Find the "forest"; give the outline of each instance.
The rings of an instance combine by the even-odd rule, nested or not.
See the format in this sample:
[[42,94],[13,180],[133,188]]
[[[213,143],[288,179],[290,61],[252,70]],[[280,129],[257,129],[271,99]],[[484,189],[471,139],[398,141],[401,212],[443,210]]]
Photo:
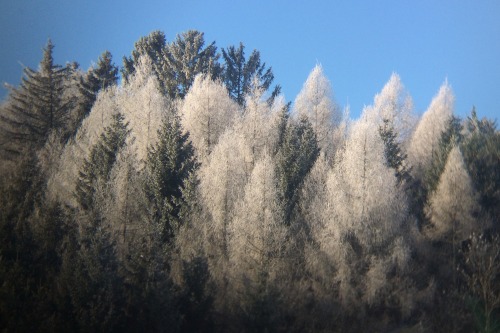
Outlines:
[[349,108],[336,103],[331,83],[318,64],[311,71],[294,101],[286,101],[269,65],[262,60],[258,50],[248,51],[243,44],[220,48],[214,42],[206,42],[202,31],[188,30],[169,42],[160,30],[140,38],[119,67],[108,50],[86,71],[76,63],[55,64],[53,42],[46,42],[38,69],[24,68],[21,84],[11,87],[0,107],[0,332],[499,332],[500,324],[500,133],[495,120],[480,118],[474,107],[464,119],[454,114],[454,95],[450,84],[445,80],[423,114],[415,113],[411,96],[395,72],[357,119],[351,119]]

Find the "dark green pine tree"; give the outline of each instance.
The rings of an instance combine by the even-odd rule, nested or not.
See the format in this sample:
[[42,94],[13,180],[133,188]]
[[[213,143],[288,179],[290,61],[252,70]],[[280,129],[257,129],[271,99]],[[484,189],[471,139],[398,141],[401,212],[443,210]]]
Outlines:
[[[222,76],[230,95],[239,105],[243,106],[245,102],[245,95],[251,90],[253,82],[252,81],[255,76],[259,79],[259,88],[265,90],[269,89],[274,79],[274,75],[271,67],[267,68],[265,63],[261,63],[260,52],[254,49],[247,61],[245,57],[244,46],[240,41],[239,47],[229,46],[226,50],[222,48],[222,54],[224,61],[223,72]],[[273,90],[271,97],[272,99],[280,93],[281,89],[278,84]]]
[[434,152],[431,165],[426,172],[424,181],[427,195],[434,191],[437,187],[442,173],[445,167],[448,156],[449,153],[454,146],[461,143],[462,139],[462,127],[460,117],[452,116],[449,121],[445,130],[441,136],[438,149]]
[[159,66],[166,48],[167,47],[165,35],[162,31],[153,31],[147,36],[142,37],[135,43],[134,48],[130,57],[123,57],[123,66],[121,70],[123,79],[127,82],[132,74],[134,74],[136,66],[141,56],[145,56],[149,57],[153,65]]
[[116,84],[118,80],[118,67],[113,64],[112,60],[112,56],[109,51],[105,51],[99,58],[96,66],[89,69],[87,73],[80,78],[79,86],[79,90],[83,98],[80,103],[79,118],[80,121],[89,113],[97,97],[99,91]]
[[82,168],[79,172],[79,177],[76,186],[75,196],[83,209],[88,210],[94,206],[94,195],[96,190],[96,186],[101,182],[106,182],[117,157],[119,150],[125,146],[127,137],[131,131],[128,128],[128,123],[125,124],[124,117],[120,112],[113,116],[113,121],[111,125],[105,128],[99,140],[91,150],[89,157],[85,159]]
[[0,127],[3,138],[1,148],[10,155],[17,155],[22,152],[40,148],[52,132],[63,130],[69,119],[69,111],[73,105],[73,100],[65,100],[63,96],[69,68],[54,64],[53,53],[54,46],[50,39],[44,49],[43,59],[40,63],[38,72],[28,67],[24,69],[24,76],[19,87],[11,89],[6,106],[0,117]]
[[379,127],[379,133],[384,143],[384,152],[386,160],[387,165],[391,168],[395,170],[395,174],[397,178],[398,184],[408,183],[411,182],[411,176],[409,171],[406,165],[407,154],[402,151],[400,146],[397,140],[398,134],[395,130],[393,124],[387,119],[383,119],[384,124]]
[[496,122],[486,119],[478,119],[475,109],[473,109],[471,114],[466,121],[466,126],[468,134],[464,139],[461,148],[468,172],[479,195],[481,205],[484,210],[493,219],[495,231],[500,231],[500,192],[500,133],[496,128]]
[[205,47],[204,33],[196,30],[189,30],[177,36],[175,41],[169,43],[162,54],[162,58],[156,70],[161,85],[165,94],[171,98],[184,98],[192,84],[197,74],[207,74],[212,79],[216,79],[220,77],[222,69],[218,61],[219,55],[214,41]]
[[290,121],[288,123],[284,135],[283,140],[276,155],[276,172],[278,180],[279,195],[284,211],[285,223],[290,224],[293,211],[296,205],[299,195],[301,186],[308,173],[313,166],[318,156],[320,151],[314,130],[306,117],[301,117],[296,124]]
[[158,142],[149,150],[146,165],[148,173],[145,189],[153,208],[153,220],[159,229],[163,242],[170,243],[176,231],[181,223],[180,217],[183,204],[183,195],[189,194],[195,184],[193,183],[192,174],[197,167],[197,163],[194,154],[194,150],[191,143],[188,139],[188,134],[182,132],[180,121],[176,116],[169,120],[165,119],[158,133]]

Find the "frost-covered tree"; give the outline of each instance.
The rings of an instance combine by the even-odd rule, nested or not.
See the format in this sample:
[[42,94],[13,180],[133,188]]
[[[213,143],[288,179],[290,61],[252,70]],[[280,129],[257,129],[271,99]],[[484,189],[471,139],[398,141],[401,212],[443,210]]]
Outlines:
[[157,131],[161,124],[162,118],[173,113],[173,106],[162,94],[158,87],[158,81],[152,73],[150,62],[145,57],[137,64],[136,71],[127,84],[121,87],[112,86],[100,93],[90,113],[83,121],[77,132],[64,148],[57,170],[51,177],[48,188],[50,195],[58,198],[63,202],[74,205],[71,201],[72,195],[79,171],[84,159],[88,157],[92,148],[98,141],[105,128],[111,125],[116,114],[121,113],[128,123],[131,134],[128,142],[141,164],[146,158],[148,149],[157,139]]
[[240,118],[239,116],[234,125],[237,131],[243,135],[251,149],[253,163],[260,157],[260,155],[265,149],[270,149],[274,140],[274,132],[272,126],[273,114],[273,110],[263,98],[264,91],[258,87],[258,78],[254,76],[254,82],[255,84],[251,91],[250,90],[246,96],[246,106]]
[[294,110],[297,115],[307,117],[313,128],[317,138],[320,148],[329,154],[333,153],[332,152],[333,139],[332,135],[334,127],[338,126],[341,116],[338,107],[333,99],[333,93],[331,85],[329,81],[324,74],[321,65],[316,65],[309,75],[295,101]]
[[[372,110],[366,109],[359,120],[353,123],[344,149],[327,179],[326,199],[323,205],[323,215],[319,220],[324,226],[314,233],[321,250],[325,252],[336,267],[335,281],[339,283],[339,290],[342,304],[349,306],[359,306],[360,299],[367,304],[377,305],[384,302],[384,294],[390,293],[394,295],[399,294],[393,289],[387,289],[391,269],[404,270],[407,264],[408,251],[402,238],[403,223],[406,217],[406,202],[404,194],[398,189],[395,173],[385,164],[384,145],[378,131],[376,118],[374,120]],[[398,302],[403,302],[401,296]]]
[[283,222],[283,212],[280,208],[274,166],[270,156],[265,153],[262,158],[256,163],[249,180],[244,189],[243,196],[235,208],[235,213],[230,225],[229,249],[231,268],[231,284],[234,289],[231,294],[237,296],[235,302],[252,322],[255,327],[267,327],[278,324],[272,320],[273,314],[279,313],[280,295],[275,291],[287,288],[286,282],[289,277],[286,270],[287,229]]
[[202,75],[198,75],[195,80],[192,87],[182,103],[181,110],[182,124],[184,129],[190,133],[190,138],[198,154],[202,159],[208,155],[217,143],[219,138],[232,123],[234,118],[237,114],[237,104],[231,99],[222,83],[218,81],[212,81],[209,77]]
[[326,184],[330,168],[328,161],[324,153],[321,153],[314,164],[306,178],[305,178],[303,186],[301,190],[299,203],[300,209],[308,229],[311,234],[316,234],[322,231],[324,221],[324,211],[325,200],[327,200]]
[[[226,50],[222,48],[222,54],[224,61],[222,77],[230,95],[240,106],[244,106],[245,102],[245,95],[251,91],[253,86],[257,85],[260,90],[265,91],[269,89],[274,79],[274,75],[271,67],[267,68],[265,63],[261,63],[260,52],[254,49],[247,60],[245,57],[244,46],[240,41],[239,47],[229,46]],[[278,95],[281,89],[278,84],[273,90],[271,97],[272,99]],[[259,82],[256,84],[252,82],[256,76]]]
[[[209,214],[211,222],[209,227],[214,233],[218,240],[213,243],[221,246],[227,250],[227,228],[234,206],[241,194],[241,190],[244,186],[250,174],[250,150],[245,140],[234,131],[227,131],[222,137],[207,161],[200,169],[200,193],[205,208]],[[228,256],[227,252],[222,254]]]
[[230,257],[237,275],[245,277],[256,283],[264,273],[271,279],[283,269],[278,264],[284,253],[287,231],[283,223],[283,216],[278,197],[276,176],[273,163],[270,156],[265,154],[256,164],[244,189],[243,196],[235,208],[235,215],[230,224]]
[[450,238],[454,244],[466,238],[473,232],[477,232],[481,229],[481,225],[476,217],[478,210],[477,197],[472,186],[471,180],[466,169],[461,152],[457,145],[450,152],[443,172],[439,180],[436,190],[430,195],[429,204],[426,211],[431,223],[430,235],[436,239]]
[[63,67],[54,63],[53,54],[54,44],[49,40],[44,48],[43,57],[38,70],[24,68],[24,76],[19,87],[11,89],[8,101],[2,109],[0,116],[0,124],[2,131],[2,149],[9,154],[17,155],[22,152],[40,148],[44,144],[51,132],[64,130],[69,118],[69,112],[72,105],[72,100],[64,99],[65,81],[68,75],[68,67]]
[[127,137],[130,132],[122,114],[119,113],[113,116],[113,122],[110,127],[105,128],[104,133],[102,133],[98,142],[92,149],[88,158],[84,160],[82,167],[79,173],[79,178],[76,187],[75,194],[80,205],[83,209],[88,210],[94,206],[94,194],[98,186],[104,186],[109,179],[110,172],[116,160],[119,150],[125,146]]
[[409,93],[405,88],[398,74],[393,73],[390,78],[381,91],[375,97],[373,107],[379,118],[379,124],[384,125],[388,122],[388,126],[393,128],[394,133],[397,134],[396,141],[406,149],[406,146],[415,126],[415,118],[413,114],[413,102]]
[[417,178],[421,179],[428,168],[431,164],[434,152],[438,149],[440,138],[453,114],[454,102],[454,96],[450,86],[447,81],[440,87],[439,93],[433,99],[427,110],[422,116],[412,136],[408,150],[408,158],[413,169],[413,173]]
[[152,64],[160,64],[167,45],[165,35],[162,31],[157,30],[150,33],[149,35],[141,37],[134,45],[134,49],[130,57],[123,57],[123,67],[121,71],[123,79],[127,82],[134,73],[140,58],[146,56]]
[[200,221],[203,248],[203,252],[207,255],[212,281],[218,286],[219,292],[217,298],[224,306],[228,283],[229,239],[229,224],[234,214],[235,205],[243,195],[242,191],[250,175],[250,151],[244,139],[237,133],[230,130],[223,135],[206,162],[202,163],[199,173],[200,177],[199,190],[202,208],[202,217]]

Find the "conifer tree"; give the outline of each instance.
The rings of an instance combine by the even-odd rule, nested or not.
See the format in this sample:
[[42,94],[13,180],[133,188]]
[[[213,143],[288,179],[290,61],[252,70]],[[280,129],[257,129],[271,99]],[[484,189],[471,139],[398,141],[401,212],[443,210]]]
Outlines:
[[123,57],[123,67],[121,70],[122,76],[125,82],[128,82],[132,74],[134,74],[139,60],[142,56],[147,56],[150,60],[152,64],[159,65],[163,54],[167,45],[165,35],[162,31],[157,30],[152,32],[147,36],[141,37],[134,45],[134,49],[130,57]]
[[320,151],[316,137],[312,127],[307,118],[301,117],[297,124],[289,121],[281,144],[276,155],[276,170],[278,181],[279,195],[284,212],[284,220],[287,225],[291,224],[291,217],[299,196],[301,186],[310,169],[312,168],[318,156]]
[[221,69],[218,61],[219,55],[214,41],[205,47],[204,33],[194,30],[189,30],[177,36],[176,40],[168,44],[166,48],[162,53],[162,57],[157,67],[157,72],[165,94],[171,98],[184,98],[198,74],[205,74],[212,80],[217,79],[220,75]]
[[340,122],[340,118],[339,108],[333,100],[333,93],[330,82],[326,78],[320,65],[316,65],[309,75],[300,92],[295,101],[295,113],[301,116],[307,117],[316,135],[320,148],[330,156],[332,153],[332,138],[333,130]]
[[479,224],[475,217],[478,211],[477,197],[466,169],[461,152],[458,146],[455,144],[448,155],[444,169],[439,179],[436,189],[430,196],[426,212],[432,223],[432,234],[434,238],[447,237],[452,238],[453,245],[456,246],[457,242],[467,238],[473,231],[477,231]]
[[[461,148],[466,165],[475,189],[477,190],[480,204],[485,211],[495,221],[495,217],[500,216],[500,171],[500,137],[500,132],[496,127],[496,123],[490,120],[484,119],[479,120],[474,109],[466,122],[467,133],[462,143]],[[498,231],[500,227],[500,220],[496,219],[496,225],[494,226]]]
[[[252,85],[252,81],[256,76],[258,80],[258,88],[264,91],[269,89],[274,79],[274,75],[271,67],[267,68],[265,63],[261,63],[260,52],[254,49],[247,60],[245,57],[245,46],[240,41],[239,47],[229,46],[226,50],[222,48],[222,54],[224,62],[222,77],[230,95],[240,106],[244,106],[245,102],[245,95],[250,92]],[[277,97],[281,89],[278,84],[272,91],[271,98]]]
[[80,107],[80,119],[83,119],[90,111],[97,97],[98,92],[108,87],[116,84],[118,80],[118,68],[112,62],[112,54],[108,51],[104,51],[98,59],[96,66],[90,68],[84,76],[80,78],[79,90],[83,97]]
[[4,113],[0,115],[0,125],[3,135],[8,144],[4,144],[3,150],[15,155],[27,150],[40,148],[46,141],[50,133],[64,129],[69,116],[72,100],[65,100],[63,96],[65,87],[65,80],[68,74],[68,67],[62,67],[54,63],[53,54],[54,44],[49,40],[44,49],[43,59],[40,63],[38,71],[28,68],[24,68],[24,76],[19,87],[11,89]]
[[197,152],[198,156],[204,158],[209,154],[217,143],[219,138],[232,123],[237,113],[237,105],[228,95],[227,91],[220,81],[213,81],[208,77],[204,75],[198,75],[195,80],[192,87],[182,103],[181,109],[182,125],[186,131],[190,132],[190,138]]
[[425,174],[431,163],[434,152],[438,149],[440,138],[453,114],[454,102],[454,95],[448,82],[445,82],[440,88],[438,93],[433,99],[429,107],[420,120],[412,136],[408,149],[408,157],[413,170],[412,175],[418,179],[423,179]]
[[113,121],[111,125],[105,129],[96,145],[91,149],[90,156],[84,160],[83,166],[79,172],[79,178],[77,182],[75,195],[82,208],[87,210],[93,207],[94,203],[94,195],[97,186],[101,186],[107,182],[111,170],[116,160],[117,155],[120,149],[126,144],[126,140],[129,133],[128,124],[124,122],[124,118],[122,114],[118,113],[113,116]]
[[391,168],[395,170],[395,174],[397,178],[399,184],[404,182],[408,183],[412,180],[406,160],[407,160],[407,154],[402,150],[400,145],[397,140],[398,140],[398,135],[388,119],[383,119],[384,124],[379,127],[379,133],[384,143],[384,153],[387,165]]
[[169,120],[164,119],[161,129],[158,132],[158,142],[149,150],[146,166],[148,172],[145,189],[150,201],[153,206],[153,220],[158,224],[161,231],[163,242],[170,243],[181,223],[180,216],[183,194],[183,190],[190,175],[196,169],[197,165],[194,155],[194,150],[190,141],[188,133],[182,133],[180,121],[176,116]]

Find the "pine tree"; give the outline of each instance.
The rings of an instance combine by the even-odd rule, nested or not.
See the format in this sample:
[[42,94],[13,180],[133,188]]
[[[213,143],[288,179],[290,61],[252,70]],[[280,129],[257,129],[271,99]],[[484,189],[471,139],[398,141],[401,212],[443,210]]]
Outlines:
[[316,136],[310,123],[307,118],[301,117],[297,124],[289,121],[284,135],[282,144],[278,149],[276,156],[277,161],[276,170],[278,181],[279,195],[284,212],[284,220],[286,224],[290,225],[293,211],[298,200],[301,186],[310,169],[312,168],[320,152]]
[[[500,216],[500,171],[500,137],[500,133],[496,127],[496,123],[490,120],[484,119],[479,120],[474,108],[466,123],[467,134],[462,142],[461,148],[466,166],[474,185],[480,197],[479,201],[482,207],[495,222],[495,216]],[[498,224],[500,220],[496,219],[497,223],[494,227],[499,231],[500,225]]]
[[131,57],[123,57],[123,67],[121,70],[122,76],[125,82],[128,82],[130,78],[135,72],[139,60],[142,56],[146,56],[150,59],[151,63],[159,66],[167,45],[165,35],[162,31],[152,31],[148,36],[141,37],[135,44]]
[[442,133],[439,142],[439,144],[434,151],[430,165],[425,174],[424,183],[427,193],[429,194],[435,190],[446,164],[449,154],[453,147],[460,144],[462,140],[462,127],[460,119],[458,117],[452,116],[446,125],[445,129]]
[[79,177],[76,186],[75,196],[82,208],[87,210],[92,208],[94,204],[94,194],[96,191],[96,187],[106,183],[108,179],[111,170],[116,160],[118,152],[126,143],[127,137],[130,132],[127,127],[129,124],[124,122],[124,118],[122,114],[118,113],[113,116],[113,123],[105,129],[96,145],[91,149],[90,156],[84,160],[83,166],[79,172]]
[[398,135],[388,119],[384,119],[384,125],[379,127],[379,133],[384,143],[384,153],[387,165],[391,168],[395,170],[395,174],[397,178],[399,184],[406,183],[410,183],[412,180],[411,174],[406,162],[407,158],[407,154],[403,152],[398,141]]
[[[223,73],[222,72],[223,80],[230,95],[240,106],[244,106],[245,102],[245,95],[250,92],[252,85],[252,80],[257,76],[258,84],[258,88],[264,91],[269,89],[274,79],[274,75],[271,67],[267,68],[265,63],[261,63],[260,52],[254,49],[248,59],[245,58],[244,45],[240,42],[239,47],[229,46],[226,50],[222,48],[222,55],[224,60]],[[272,92],[270,101],[279,94],[281,87],[277,84]]]
[[88,71],[80,80],[79,90],[83,97],[80,107],[80,119],[83,119],[90,111],[97,97],[98,92],[111,86],[116,84],[118,80],[118,68],[112,62],[112,54],[108,51],[104,51],[98,59],[96,66],[90,68]]
[[40,148],[46,141],[50,133],[63,130],[69,117],[69,112],[73,100],[65,100],[63,96],[65,87],[65,81],[68,75],[68,67],[64,67],[54,64],[53,53],[54,46],[49,39],[44,49],[44,54],[38,71],[28,68],[24,68],[24,76],[19,87],[11,89],[4,113],[0,115],[0,126],[7,142],[2,149],[8,153],[16,155],[22,152]]
[[197,163],[194,156],[194,150],[190,141],[188,133],[182,133],[180,121],[176,116],[169,120],[165,119],[160,130],[158,132],[158,142],[149,150],[146,166],[148,174],[145,189],[150,201],[153,206],[153,220],[158,224],[161,231],[163,242],[170,243],[181,223],[180,213],[182,208],[183,190],[191,174],[197,167]]
[[194,30],[189,30],[177,36],[175,41],[168,44],[158,65],[157,72],[159,76],[159,80],[164,90],[164,93],[171,98],[184,98],[198,74],[205,74],[212,80],[217,79],[220,75],[221,69],[218,61],[219,55],[214,41],[205,47],[204,33]]

